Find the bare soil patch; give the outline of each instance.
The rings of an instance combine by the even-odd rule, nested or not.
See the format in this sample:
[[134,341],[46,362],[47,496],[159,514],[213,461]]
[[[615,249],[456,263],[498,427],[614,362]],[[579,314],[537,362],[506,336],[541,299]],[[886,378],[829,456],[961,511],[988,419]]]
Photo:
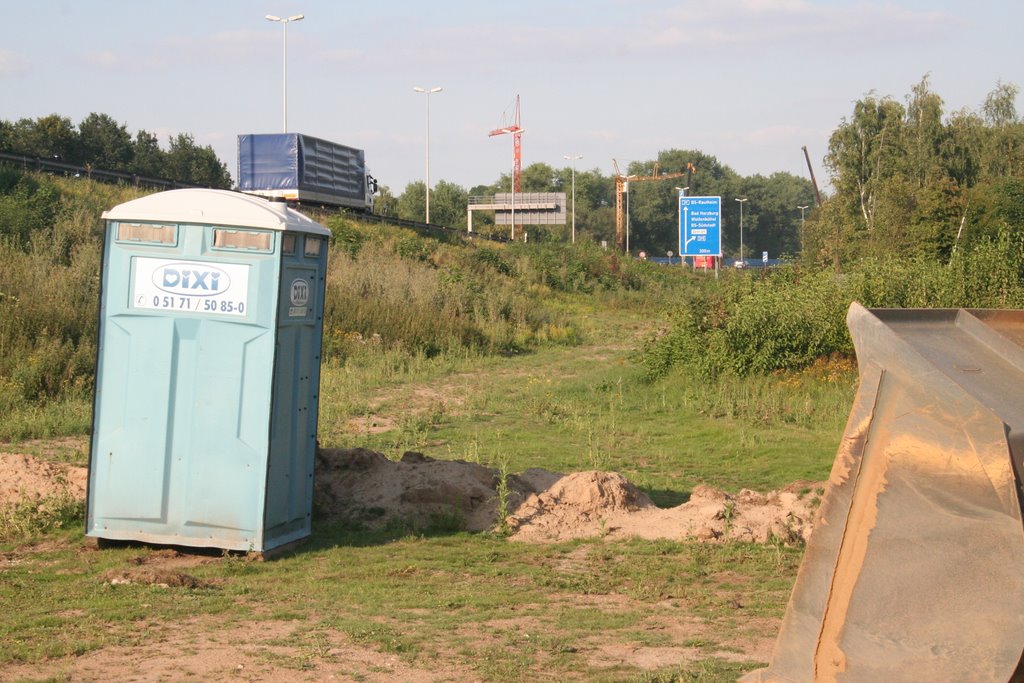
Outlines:
[[319,630],[314,624],[304,622],[264,620],[236,624],[226,628],[211,616],[175,625],[171,628],[151,629],[136,645],[107,647],[76,657],[6,667],[0,678],[6,680],[39,679],[103,682],[114,680],[141,683],[188,680],[207,681],[233,680],[246,681],[325,681],[381,683],[395,681],[418,683],[460,682],[479,680],[472,671],[444,662],[433,661],[422,667],[353,642],[343,633]]
[[25,454],[0,452],[0,505],[13,505],[27,501],[39,502],[49,498],[59,497],[67,495],[77,499],[85,499],[87,481],[86,468],[48,461]]

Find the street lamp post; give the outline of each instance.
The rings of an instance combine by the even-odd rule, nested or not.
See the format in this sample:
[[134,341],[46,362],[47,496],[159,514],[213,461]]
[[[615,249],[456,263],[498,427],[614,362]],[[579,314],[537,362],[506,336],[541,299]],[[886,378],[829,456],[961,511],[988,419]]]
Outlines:
[[[683,239],[682,212],[682,205],[681,201],[677,201],[677,206],[679,213],[678,219],[679,229],[679,237],[678,241],[679,247],[679,254],[681,263],[681,267],[685,267],[685,261]],[[686,197],[685,196],[686,191],[690,189],[689,186],[684,187],[674,187],[679,193],[678,198]]]
[[626,204],[625,208],[626,212],[626,233],[625,248],[627,256],[630,252],[630,213],[629,208],[630,204],[629,187],[629,178],[633,177],[635,176],[628,176],[624,184],[624,189],[626,196]]
[[430,224],[430,104],[430,94],[443,91],[442,87],[424,88],[414,85],[413,91],[426,94],[426,154],[425,187],[425,223]]
[[804,232],[805,222],[804,211],[810,206],[808,205],[796,206],[801,212],[801,223],[800,238],[800,242],[801,254],[804,247]]
[[575,221],[575,162],[584,157],[581,155],[564,155],[563,158],[572,162],[572,242],[574,245],[575,241],[575,234],[576,230]]
[[743,205],[749,198],[737,198],[734,200],[740,203],[740,261],[745,267],[743,241]]
[[629,206],[630,202],[629,195],[629,183],[630,179],[638,177],[635,175],[624,176],[623,190],[626,196],[625,205],[626,230],[625,241],[625,253],[630,254],[630,215]]
[[287,112],[287,24],[293,22],[303,20],[305,15],[301,14],[294,15],[284,18],[268,14],[264,18],[269,21],[281,23],[283,28],[283,126],[283,132],[288,133]]

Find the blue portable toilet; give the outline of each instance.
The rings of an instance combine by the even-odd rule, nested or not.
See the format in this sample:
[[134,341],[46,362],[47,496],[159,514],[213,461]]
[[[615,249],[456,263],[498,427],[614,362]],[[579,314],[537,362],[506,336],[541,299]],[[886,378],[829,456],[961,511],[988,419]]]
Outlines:
[[310,532],[328,230],[285,204],[227,190],[185,189],[156,193],[117,206],[106,212],[93,423],[88,479],[86,535],[100,539],[266,552],[306,538]]

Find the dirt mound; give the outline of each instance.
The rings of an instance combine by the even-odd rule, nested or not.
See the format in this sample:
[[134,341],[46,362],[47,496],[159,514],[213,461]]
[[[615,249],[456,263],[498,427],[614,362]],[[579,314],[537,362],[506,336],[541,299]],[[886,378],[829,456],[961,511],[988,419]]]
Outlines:
[[763,494],[744,489],[735,497],[708,486],[696,486],[688,502],[666,509],[640,504],[636,507],[606,507],[589,510],[577,506],[555,505],[536,513],[525,508],[513,515],[513,540],[535,543],[547,543],[574,539],[600,537],[611,539],[633,538],[682,540],[697,539],[704,541],[734,540],[761,543],[776,541],[786,544],[802,543],[810,537],[817,500],[806,486]]
[[[744,490],[734,496],[705,486],[696,486],[688,502],[670,509],[658,509],[646,495],[618,473],[590,471],[565,475],[537,469],[506,477],[505,507],[512,540],[531,542],[550,542],[589,537],[669,539],[699,538],[705,540],[734,539],[765,543],[773,539],[786,543],[799,543],[809,536],[817,500],[814,484],[798,483],[786,489],[765,494]],[[400,461],[390,461],[381,454],[364,449],[324,449],[318,452],[314,504],[320,514],[334,520],[355,521],[375,530],[396,522],[416,527],[445,522],[473,531],[491,530],[500,524],[499,471],[472,462],[435,460],[415,452],[407,452]]]
[[44,500],[69,496],[78,500],[84,499],[87,485],[87,468],[43,461],[28,455],[9,453],[0,453],[0,506],[16,505],[25,501],[40,502]]
[[[657,508],[646,495],[618,473],[593,471],[562,474],[534,468],[502,479],[500,471],[471,462],[438,460],[410,451],[396,462],[377,452],[358,448],[318,450],[313,505],[319,519],[357,524],[373,530],[396,524],[408,528],[434,527],[483,531],[500,527],[502,509],[513,540],[529,542],[553,542],[585,537],[671,539],[697,538],[710,541],[733,539],[764,543],[774,539],[787,543],[801,543],[810,533],[820,485],[801,482],[780,491],[762,493],[744,490],[734,496],[705,486],[697,486],[686,503],[669,509]],[[87,483],[87,469],[39,460],[28,455],[0,453],[0,506],[27,501],[41,502],[65,495],[84,500]],[[138,582],[176,585],[174,578],[138,576]]]
[[519,534],[530,535],[524,530],[529,529],[537,534],[559,538],[572,529],[593,521],[598,523],[610,514],[622,512],[629,513],[655,506],[648,497],[618,473],[587,471],[559,477],[548,486],[530,495],[507,519],[509,526]]
[[[375,530],[395,523],[416,527],[435,525],[454,526],[472,531],[483,531],[495,526],[501,501],[498,492],[500,476],[498,471],[475,463],[437,460],[416,452],[406,452],[400,461],[390,461],[382,454],[362,448],[349,449],[320,449],[317,454],[314,497],[314,508],[318,514],[339,521],[353,521]],[[508,476],[508,505],[516,505],[533,491],[528,481],[516,476]]]
[[667,539],[697,538],[708,541],[730,539],[764,543],[774,539],[789,544],[803,542],[809,537],[817,501],[810,486],[795,485],[784,490],[764,494],[745,490],[734,496],[706,486],[697,486],[686,503],[667,509],[656,508],[647,497],[619,475],[599,472],[584,472],[565,477],[547,491],[531,497],[509,518],[513,539],[528,542],[553,542],[587,537]]

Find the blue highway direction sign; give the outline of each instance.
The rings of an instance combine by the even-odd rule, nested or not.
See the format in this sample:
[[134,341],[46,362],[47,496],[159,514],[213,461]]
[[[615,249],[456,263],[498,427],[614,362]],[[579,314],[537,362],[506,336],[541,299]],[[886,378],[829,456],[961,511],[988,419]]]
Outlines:
[[679,196],[680,241],[679,252],[681,256],[701,256],[706,255],[721,256],[721,197],[695,197]]

